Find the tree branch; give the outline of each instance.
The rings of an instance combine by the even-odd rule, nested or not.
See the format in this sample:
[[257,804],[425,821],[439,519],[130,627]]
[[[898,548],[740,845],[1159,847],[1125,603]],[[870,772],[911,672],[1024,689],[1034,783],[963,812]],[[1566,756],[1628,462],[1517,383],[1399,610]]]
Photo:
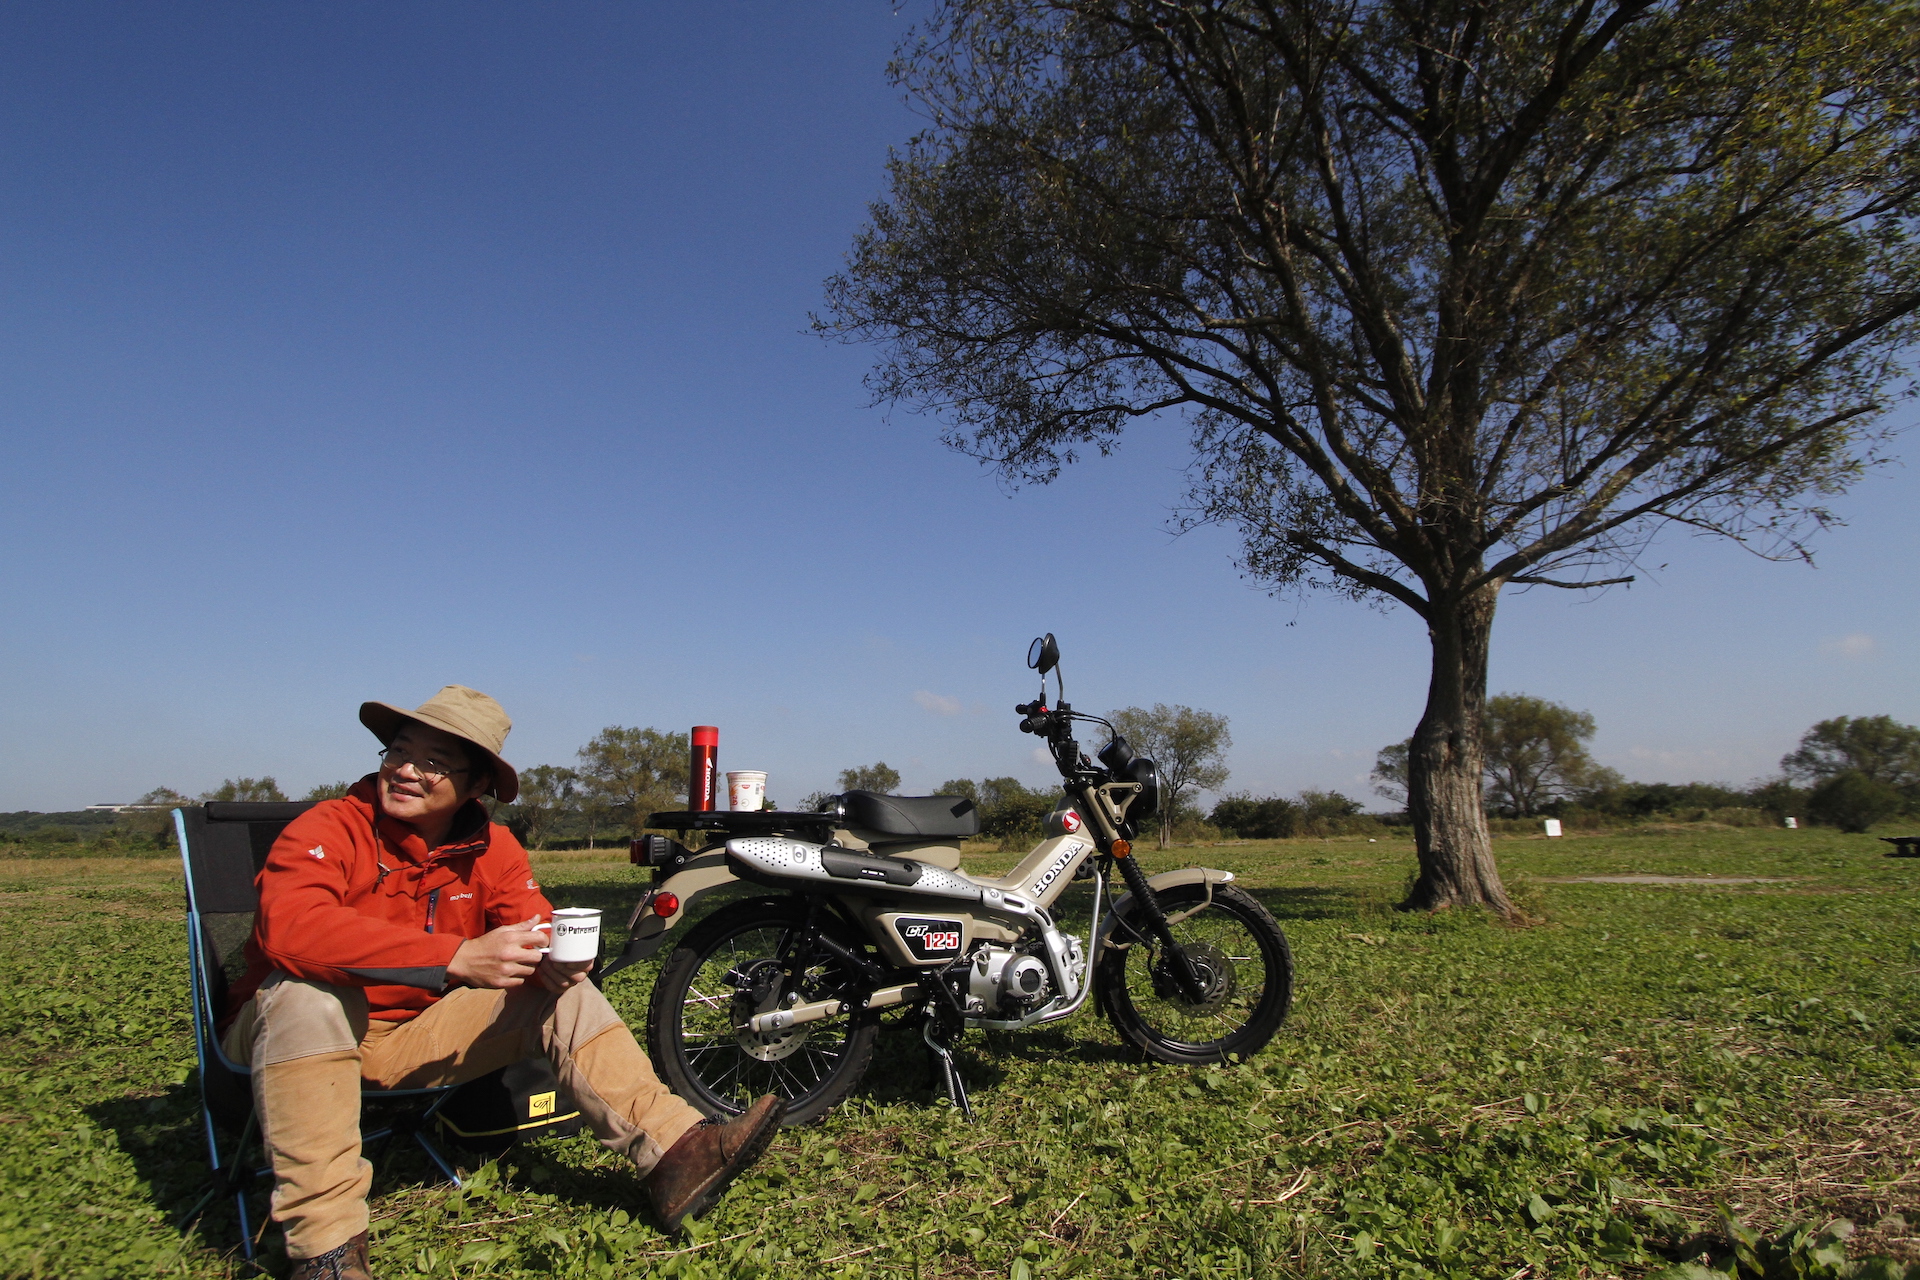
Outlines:
[[1541,585],[1573,590],[1587,589],[1611,585],[1630,584],[1636,580],[1634,576],[1628,576],[1595,580],[1586,582],[1564,582],[1539,576],[1523,575],[1506,579],[1510,583]]

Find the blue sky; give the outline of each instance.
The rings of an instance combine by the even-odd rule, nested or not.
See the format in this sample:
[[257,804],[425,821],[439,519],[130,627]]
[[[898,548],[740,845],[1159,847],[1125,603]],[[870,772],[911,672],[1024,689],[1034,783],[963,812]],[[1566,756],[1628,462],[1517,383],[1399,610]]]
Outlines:
[[[1021,658],[1036,631],[1060,634],[1070,699],[1083,708],[1183,702],[1232,717],[1231,788],[1271,793],[1328,785],[1362,796],[1373,751],[1411,730],[1425,689],[1425,640],[1414,618],[1320,598],[1276,601],[1236,577],[1227,533],[1166,534],[1184,459],[1178,428],[1139,430],[1116,458],[1078,466],[1053,487],[1009,493],[971,462],[940,448],[934,422],[871,408],[861,382],[871,354],[809,337],[805,321],[884,178],[885,152],[917,126],[883,77],[913,7],[722,2],[707,4],[9,4],[0,14],[0,809],[57,809],[271,773],[293,792],[369,768],[374,744],[353,716],[365,697],[413,705],[452,680],[495,693],[518,721],[506,754],[518,764],[563,763],[603,725],[721,725],[721,767],[767,769],[776,800],[826,787],[840,767],[886,759],[919,791],[952,776],[1049,778],[1008,709],[1033,692]],[[1643,780],[1748,779],[1768,772],[1815,719],[1882,712],[1920,722],[1913,603],[1920,580],[1920,484],[1894,466],[1837,503],[1849,525],[1820,539],[1820,568],[1767,564],[1727,544],[1669,535],[1648,558],[1667,569],[1590,601],[1539,589],[1502,603],[1491,683],[1593,711],[1599,759]]]

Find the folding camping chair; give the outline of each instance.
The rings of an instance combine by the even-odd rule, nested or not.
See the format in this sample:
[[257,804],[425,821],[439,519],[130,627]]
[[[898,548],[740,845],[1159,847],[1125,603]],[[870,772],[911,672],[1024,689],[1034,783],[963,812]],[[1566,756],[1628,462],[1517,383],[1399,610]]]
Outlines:
[[[217,802],[172,811],[185,871],[190,980],[205,1135],[214,1183],[181,1223],[191,1223],[218,1194],[234,1195],[245,1257],[253,1258],[253,1234],[245,1201],[250,1183],[271,1171],[243,1164],[246,1147],[258,1131],[248,1066],[228,1059],[222,1050],[216,1028],[231,983],[244,972],[243,946],[250,935],[258,902],[254,878],[283,827],[312,803]],[[458,1187],[460,1179],[423,1129],[458,1085],[414,1090],[365,1090],[364,1101],[417,1100],[417,1107],[404,1110],[380,1129],[362,1133],[363,1144],[403,1133],[410,1134],[441,1173]],[[215,1123],[241,1135],[223,1159]]]

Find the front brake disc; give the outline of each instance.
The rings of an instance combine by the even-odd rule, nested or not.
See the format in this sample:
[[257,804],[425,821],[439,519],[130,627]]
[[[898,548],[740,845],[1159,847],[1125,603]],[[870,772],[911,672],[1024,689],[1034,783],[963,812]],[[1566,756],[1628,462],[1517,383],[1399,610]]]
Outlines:
[[1205,1016],[1224,1006],[1232,996],[1237,986],[1236,970],[1230,956],[1211,944],[1197,942],[1184,944],[1185,954],[1201,980],[1202,998],[1197,1002],[1187,1000],[1181,993],[1167,957],[1163,954],[1151,967],[1155,995],[1192,1016]]

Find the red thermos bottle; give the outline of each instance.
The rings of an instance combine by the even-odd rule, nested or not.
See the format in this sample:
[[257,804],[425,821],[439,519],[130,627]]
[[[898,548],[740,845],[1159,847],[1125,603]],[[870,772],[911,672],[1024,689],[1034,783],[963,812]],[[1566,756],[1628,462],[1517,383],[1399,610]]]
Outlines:
[[688,809],[692,812],[705,812],[713,810],[716,776],[718,728],[714,726],[693,726],[691,733],[690,770]]

